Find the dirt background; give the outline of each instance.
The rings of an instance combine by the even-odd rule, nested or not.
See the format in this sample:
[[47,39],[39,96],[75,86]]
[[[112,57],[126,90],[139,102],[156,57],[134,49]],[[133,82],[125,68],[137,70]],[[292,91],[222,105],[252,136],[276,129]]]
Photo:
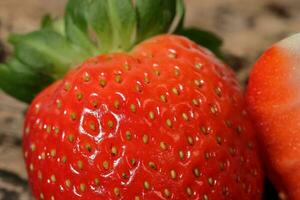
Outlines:
[[[245,84],[252,65],[259,55],[269,46],[273,43],[287,36],[300,31],[300,0],[186,0],[187,12],[186,25],[200,27],[214,32],[223,38],[224,42],[223,49],[226,53],[232,66],[238,72],[238,77],[242,84]],[[23,116],[27,106],[15,100],[0,92],[0,200],[27,200],[31,199],[30,193],[27,184],[26,176],[21,149],[21,135]],[[50,13],[54,16],[61,16],[66,0],[0,0],[0,48],[4,45],[6,54],[11,50],[6,40],[10,32],[27,32],[36,29],[39,25],[40,20],[43,15]],[[0,53],[0,61],[4,59],[4,55]]]

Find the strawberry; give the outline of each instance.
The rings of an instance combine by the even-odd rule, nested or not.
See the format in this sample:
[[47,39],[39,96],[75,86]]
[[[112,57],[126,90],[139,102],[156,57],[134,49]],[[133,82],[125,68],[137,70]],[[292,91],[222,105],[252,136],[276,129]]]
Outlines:
[[274,45],[266,51],[256,63],[250,77],[247,93],[247,99],[249,110],[259,133],[259,139],[263,152],[264,159],[266,162],[270,178],[277,187],[281,198],[284,199],[300,199],[300,185],[298,180],[300,179],[300,137],[298,134],[300,130],[300,117],[299,75],[299,49],[300,35],[298,34],[282,41]]
[[[242,92],[233,72],[207,49],[198,45],[185,37],[168,34],[157,35],[162,32],[160,28],[171,9],[181,13],[181,1],[136,1],[135,8],[140,13],[145,9],[153,14],[165,16],[158,24],[159,30],[154,26],[148,30],[144,24],[157,23],[157,18],[148,19],[142,24],[144,15],[140,14],[139,24],[135,42],[129,45],[132,35],[125,37],[129,29],[123,30],[124,35],[119,35],[119,31],[108,34],[100,31],[94,20],[104,23],[95,8],[102,3],[109,7],[111,20],[117,24],[111,29],[122,26],[123,21],[116,23],[116,14],[125,13],[124,18],[130,21],[128,15],[132,12],[124,12],[132,1],[101,1],[82,1],[72,0],[68,4],[66,18],[66,27],[68,39],[63,38],[53,24],[52,29],[61,36],[56,35],[48,29],[20,38],[13,38],[17,48],[17,58],[32,66],[36,71],[40,71],[40,61],[49,68],[42,67],[41,77],[48,76],[56,81],[37,95],[31,103],[26,116],[24,132],[23,149],[30,183],[34,196],[39,199],[126,199],[144,200],[172,199],[176,200],[189,199],[217,200],[226,199],[261,199],[263,174],[258,154],[256,140],[252,126],[246,111]],[[44,38],[54,38],[68,50],[68,57],[58,53],[61,48],[48,52],[57,42],[44,42]],[[95,46],[87,42],[91,33],[86,31],[94,28],[93,41],[102,41],[100,53]],[[88,59],[78,66],[70,69],[72,62],[85,58],[88,54]],[[110,34],[114,41],[104,41],[102,36]],[[29,48],[36,57],[26,58]],[[33,49],[37,43],[42,43],[43,48]],[[27,97],[18,91],[16,97]],[[33,93],[37,91],[27,83],[26,88],[32,88]],[[145,37],[138,34],[155,33]],[[87,20],[80,27],[81,20]],[[132,48],[127,54],[128,45]],[[2,87],[10,92],[9,87]],[[177,32],[184,33],[182,28]],[[147,10],[156,6],[157,9]],[[51,62],[54,57],[56,62]],[[90,25],[88,30],[86,23]],[[49,57],[43,57],[46,53]],[[140,44],[134,45],[142,40]]]

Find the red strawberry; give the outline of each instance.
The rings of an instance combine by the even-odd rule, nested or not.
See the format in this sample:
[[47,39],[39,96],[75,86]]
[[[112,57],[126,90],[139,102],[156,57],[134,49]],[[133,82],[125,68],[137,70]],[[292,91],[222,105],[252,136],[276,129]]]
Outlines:
[[124,53],[103,55],[88,60],[78,68],[71,72],[62,80],[57,82],[39,94],[32,103],[28,111],[25,124],[24,144],[23,144],[30,183],[35,197],[42,199],[145,199],[149,200],[162,199],[197,199],[210,200],[233,199],[260,199],[262,192],[262,170],[257,154],[257,148],[252,127],[245,110],[242,92],[232,71],[208,51],[183,37],[170,35],[163,35],[151,39],[139,45],[129,54]]
[[270,177],[280,191],[280,195],[284,200],[286,196],[289,199],[296,200],[300,199],[300,185],[299,181],[300,177],[300,138],[299,134],[300,130],[300,92],[299,81],[300,73],[299,62],[299,53],[300,35],[295,35],[276,44],[265,52],[255,65],[250,78],[247,95],[248,105],[259,132],[259,138],[267,165]]

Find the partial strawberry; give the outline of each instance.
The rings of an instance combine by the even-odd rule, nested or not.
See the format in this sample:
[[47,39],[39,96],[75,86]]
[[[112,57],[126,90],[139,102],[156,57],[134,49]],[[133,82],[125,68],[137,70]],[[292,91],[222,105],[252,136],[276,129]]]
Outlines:
[[247,94],[247,98],[249,110],[258,129],[261,148],[264,153],[264,157],[266,161],[268,170],[270,177],[279,190],[282,199],[289,199],[296,200],[300,199],[300,186],[299,182],[300,176],[300,138],[299,134],[300,130],[300,89],[299,84],[300,70],[299,66],[300,60],[300,35],[297,34],[282,41],[274,45],[264,53],[256,63],[250,77]]
[[[253,129],[246,111],[242,92],[232,71],[209,51],[184,37],[169,34],[152,37],[174,28],[174,18],[181,25],[176,30],[188,34],[194,31],[185,32],[182,25],[183,17],[183,2],[179,0],[145,0],[141,1],[121,0],[95,0],[89,1],[71,0],[68,5],[65,19],[66,33],[62,35],[62,29],[49,23],[43,31],[13,38],[17,48],[17,60],[21,62],[12,70],[2,74],[10,76],[17,70],[19,76],[26,75],[26,81],[32,75],[38,74],[42,77],[49,77],[55,82],[38,94],[31,103],[26,116],[23,147],[30,185],[35,197],[39,199],[87,199],[111,200],[116,199],[132,200],[189,199],[217,200],[228,199],[261,199],[263,176]],[[12,93],[15,85],[22,87],[22,79],[17,79],[4,89]],[[24,86],[36,92],[41,88],[33,88],[35,80]],[[18,97],[24,98],[27,90],[18,90]],[[79,61],[88,57],[83,64],[77,65]],[[22,70],[22,63],[26,63],[26,70]]]

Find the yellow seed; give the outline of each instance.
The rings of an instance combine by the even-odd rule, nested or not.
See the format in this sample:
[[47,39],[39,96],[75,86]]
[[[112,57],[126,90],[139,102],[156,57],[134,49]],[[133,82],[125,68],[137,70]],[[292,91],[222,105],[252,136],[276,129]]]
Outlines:
[[175,88],[172,88],[172,92],[176,95],[179,95],[179,90],[178,92],[177,88],[173,87]]
[[65,182],[66,187],[70,188],[71,186],[71,182],[68,178]]
[[172,121],[169,119],[166,120],[166,125],[171,128],[172,126]]
[[131,159],[131,164],[134,166],[136,164],[136,160],[135,159]]
[[131,104],[130,107],[131,110],[134,114],[136,111],[136,106],[133,104]]
[[94,122],[90,122],[92,123],[89,123],[89,128],[93,131],[97,130],[96,129],[96,124]]
[[201,87],[204,83],[204,81],[202,80],[194,80],[194,84],[198,87]]
[[109,167],[109,165],[108,161],[104,161],[103,163],[103,167],[106,171]]
[[180,70],[176,68],[174,70],[174,74],[177,78],[180,74]]
[[239,134],[240,135],[243,131],[243,127],[242,129],[241,125],[238,125],[236,129],[237,134]]
[[76,137],[72,134],[71,133],[68,137],[68,141],[71,142],[73,142],[75,138]]
[[126,134],[126,139],[129,140],[131,140],[131,132],[130,131],[126,131],[125,136]]
[[75,121],[76,119],[76,113],[72,112],[70,115],[71,120]]
[[57,107],[59,110],[62,106],[62,101],[61,100],[57,100]]
[[55,175],[51,175],[51,177],[50,178],[53,183],[56,182],[56,178]]
[[125,179],[129,178],[128,177],[126,173],[124,171],[122,174],[122,178]]
[[225,163],[221,162],[219,165],[220,171],[224,171],[225,169]]
[[179,150],[179,156],[181,160],[183,160],[185,156],[183,151],[181,150]]
[[77,163],[78,168],[81,170],[83,169],[83,163],[80,159]]
[[204,126],[201,126],[200,129],[203,134],[206,135],[209,133],[208,128]]
[[223,144],[222,143],[222,138],[220,136],[216,136],[216,140],[219,145]]
[[147,84],[151,83],[150,82],[149,78],[146,76],[144,78],[144,82]]
[[98,185],[100,184],[100,180],[97,178],[95,178],[94,181],[95,184]]
[[55,198],[56,197],[52,196],[51,195],[50,200],[55,200]]
[[67,91],[69,91],[71,87],[70,83],[66,82],[64,86],[64,90]]
[[66,163],[67,159],[68,158],[64,155],[64,157],[63,155],[61,159],[62,163]]
[[216,95],[219,97],[223,96],[222,95],[222,91],[220,87],[216,87],[215,90]]
[[90,144],[88,143],[86,144],[85,145],[85,149],[89,152],[93,151],[92,150],[92,148]]
[[36,149],[36,145],[34,143],[30,145],[30,147],[31,151],[35,151]]
[[111,152],[114,157],[117,153],[117,148],[114,146],[112,146],[111,151]]
[[99,83],[102,88],[104,88],[105,87],[107,83],[105,79],[100,79]]
[[43,200],[44,200],[44,194],[42,193],[40,193],[40,199]]
[[86,186],[83,182],[82,184],[81,182],[80,187],[81,192],[85,192],[86,190]]
[[217,106],[216,105],[212,105],[210,108],[211,113],[213,114],[217,114],[218,110]]
[[176,171],[175,170],[171,170],[170,173],[170,175],[172,179],[176,179],[177,175]]
[[211,157],[209,152],[206,152],[205,151],[204,156],[206,160],[210,159],[210,157]]
[[135,199],[133,200],[140,200],[140,197],[139,196],[135,196]]
[[126,63],[123,65],[126,70],[129,71],[131,68],[129,64],[127,63]]
[[168,56],[169,58],[173,58],[173,59],[177,57],[177,55],[175,51],[174,50],[170,50]]
[[114,107],[117,109],[121,108],[120,107],[120,102],[117,100],[115,100],[114,103]]
[[231,120],[226,120],[225,123],[228,128],[231,128],[232,127],[232,123]]
[[51,131],[51,126],[49,126],[51,125],[47,126],[46,131],[48,133],[52,132]]
[[92,105],[95,109],[98,105],[98,102],[96,101],[92,101]]
[[83,94],[80,92],[79,91],[76,95],[77,100],[79,100],[79,101],[83,99]]
[[199,101],[197,99],[193,99],[192,101],[193,105],[198,106],[199,105]]
[[141,86],[138,84],[136,84],[136,88],[135,86],[136,92],[141,92]]
[[166,103],[167,101],[167,97],[165,95],[161,95],[160,98],[162,102]]
[[169,198],[171,195],[171,191],[170,193],[169,189],[164,189],[164,193],[167,198]]
[[32,163],[30,163],[29,167],[30,171],[33,171],[34,169],[34,167]]
[[162,150],[166,150],[167,148],[167,144],[164,142],[160,142],[160,147]]
[[191,188],[189,187],[186,188],[186,192],[190,197],[193,193],[193,192]]
[[212,186],[214,185],[214,181],[213,178],[209,177],[208,179],[208,183],[211,187]]
[[186,121],[190,120],[189,119],[188,115],[186,113],[182,113],[182,118]]
[[188,136],[187,139],[187,141],[189,145],[193,145],[194,143],[194,141],[192,137],[190,136]]
[[83,77],[83,80],[86,82],[90,81],[90,77],[88,73],[86,72]]
[[147,190],[151,189],[150,188],[150,183],[148,181],[144,181],[144,188]]
[[54,149],[52,149],[50,153],[51,157],[55,157],[56,155],[56,150]]
[[205,194],[204,193],[203,200],[209,200],[208,196]]
[[202,68],[203,64],[199,63],[196,63],[195,66],[196,69],[200,70]]
[[115,80],[117,83],[121,83],[122,82],[122,78],[121,75],[117,75],[115,76]]
[[156,170],[157,169],[157,165],[156,167],[155,163],[150,161],[148,164],[151,169]]
[[198,168],[194,168],[193,171],[193,172],[195,176],[195,177],[199,177],[200,175],[200,170]]
[[55,134],[57,135],[59,132],[60,131],[58,127],[55,127],[54,130]]
[[144,134],[142,139],[144,144],[148,144],[149,138],[149,136],[145,134]]
[[162,73],[158,70],[154,70],[154,74],[157,76],[160,76],[161,74]]
[[150,111],[149,113],[149,117],[152,121],[153,120],[155,116],[154,113],[155,112]]
[[114,124],[110,119],[107,123],[108,128],[111,128],[109,129],[113,128]]
[[114,189],[114,193],[116,196],[120,196],[120,189],[116,187]]

